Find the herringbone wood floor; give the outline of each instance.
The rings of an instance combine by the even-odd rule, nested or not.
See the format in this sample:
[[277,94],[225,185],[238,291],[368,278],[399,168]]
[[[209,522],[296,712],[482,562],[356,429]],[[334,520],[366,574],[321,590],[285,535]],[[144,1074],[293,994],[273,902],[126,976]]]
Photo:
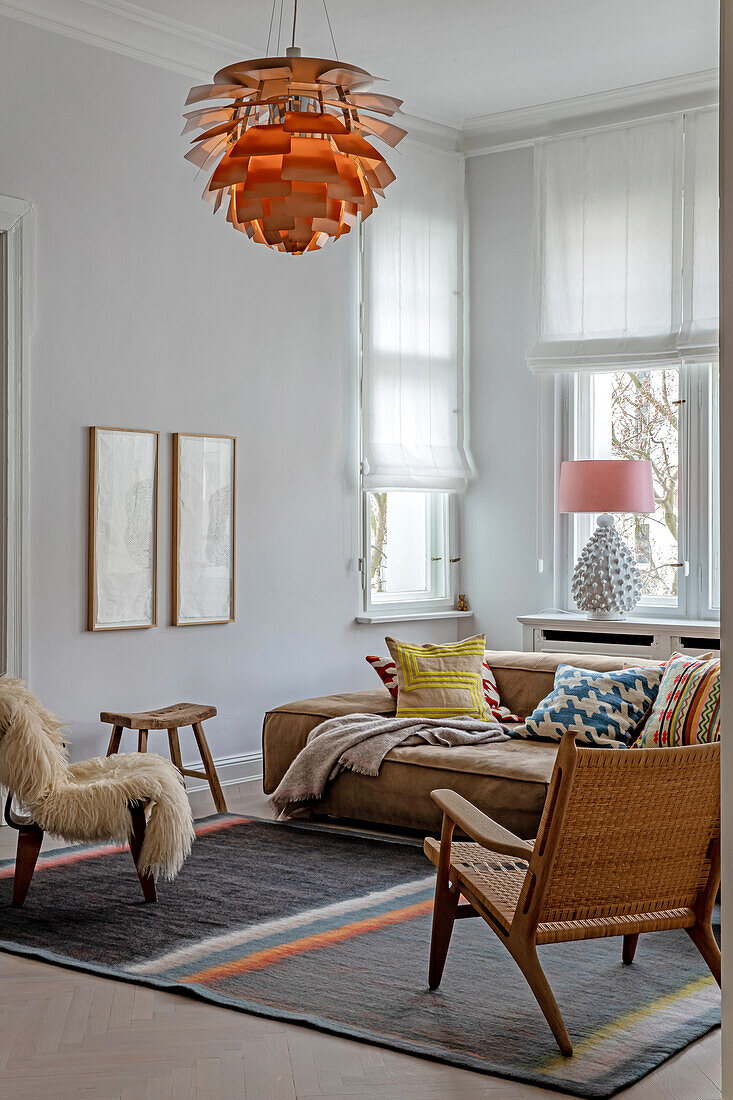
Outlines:
[[[114,1100],[212,1100],[238,1098],[245,1100],[419,1100],[520,1100],[546,1100],[562,1094],[443,1066],[421,1059],[189,999],[0,953],[0,1096],[5,1100],[59,1100],[82,1096]],[[716,1031],[622,1094],[623,1100],[720,1100],[720,1033]],[[269,812],[257,783],[226,791],[231,810],[264,816]],[[14,836],[6,829],[0,830],[0,859],[13,853]],[[210,813],[212,808],[196,797],[196,812]]]

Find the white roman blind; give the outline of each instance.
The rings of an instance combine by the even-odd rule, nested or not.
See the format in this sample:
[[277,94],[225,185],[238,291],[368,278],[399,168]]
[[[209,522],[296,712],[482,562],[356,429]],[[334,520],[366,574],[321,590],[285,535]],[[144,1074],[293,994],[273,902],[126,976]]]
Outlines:
[[685,236],[683,269],[684,317],[680,346],[685,360],[706,362],[717,357],[719,337],[718,172],[719,114],[716,108],[692,113],[685,118],[685,200],[684,204]]
[[537,287],[538,339],[528,358],[533,369],[568,370],[674,358],[681,319],[678,272],[681,266],[682,170],[682,119],[672,118],[548,141],[538,147],[538,282]]
[[537,239],[535,300],[537,339],[527,358],[531,368],[538,372],[663,366],[693,357],[710,359],[717,351],[717,111],[705,110],[545,141],[536,150]]
[[395,168],[397,179],[376,212],[364,223],[363,342],[362,406],[364,487],[369,488],[407,488],[427,490],[462,490],[471,471],[464,450],[462,333],[463,325],[462,261],[464,169],[459,158],[409,146]]

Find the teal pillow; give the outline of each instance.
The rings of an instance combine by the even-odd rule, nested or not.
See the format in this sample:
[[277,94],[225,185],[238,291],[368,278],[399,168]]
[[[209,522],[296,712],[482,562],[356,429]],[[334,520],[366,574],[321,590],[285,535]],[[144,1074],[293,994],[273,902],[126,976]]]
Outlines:
[[657,695],[663,671],[663,666],[646,666],[608,672],[600,672],[561,664],[556,671],[553,691],[540,703],[521,729],[512,735],[533,740],[558,741],[570,727],[577,731],[576,744],[600,747],[627,748],[635,738],[637,729],[653,705]]

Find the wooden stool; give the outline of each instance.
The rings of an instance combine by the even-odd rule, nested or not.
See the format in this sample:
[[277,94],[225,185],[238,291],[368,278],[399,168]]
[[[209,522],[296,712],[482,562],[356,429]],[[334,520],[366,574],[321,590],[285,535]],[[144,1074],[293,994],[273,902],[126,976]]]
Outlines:
[[[217,715],[217,707],[185,703],[177,704],[149,712],[131,713],[104,712],[100,714],[100,722],[111,724],[113,728],[106,756],[118,753],[123,729],[138,730],[138,752],[147,752],[148,732],[152,730],[167,730],[171,760],[183,776],[205,779],[208,783],[218,813],[227,813],[226,803],[201,722]],[[192,725],[204,770],[200,772],[183,767],[178,732],[179,728]]]

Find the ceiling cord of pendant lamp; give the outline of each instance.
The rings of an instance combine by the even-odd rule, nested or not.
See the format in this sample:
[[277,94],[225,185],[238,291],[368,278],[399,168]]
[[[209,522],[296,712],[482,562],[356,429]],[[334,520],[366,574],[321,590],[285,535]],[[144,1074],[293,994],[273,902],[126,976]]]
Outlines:
[[[325,1],[324,6],[336,60],[302,57],[295,43],[298,2],[293,0],[292,44],[285,55],[233,63],[216,73],[211,84],[192,88],[185,104],[201,106],[185,114],[184,134],[199,129],[185,158],[210,174],[202,197],[218,211],[222,207],[232,227],[274,250],[297,255],[316,249],[350,231],[359,217],[367,218],[377,206],[377,198],[395,178],[382,153],[371,143],[375,140],[394,148],[406,135],[406,131],[388,120],[399,110],[403,101],[370,91],[376,79],[360,67],[340,62]],[[276,4],[274,0],[270,17],[267,50],[273,33]],[[277,38],[279,46],[284,8],[281,0]]]

